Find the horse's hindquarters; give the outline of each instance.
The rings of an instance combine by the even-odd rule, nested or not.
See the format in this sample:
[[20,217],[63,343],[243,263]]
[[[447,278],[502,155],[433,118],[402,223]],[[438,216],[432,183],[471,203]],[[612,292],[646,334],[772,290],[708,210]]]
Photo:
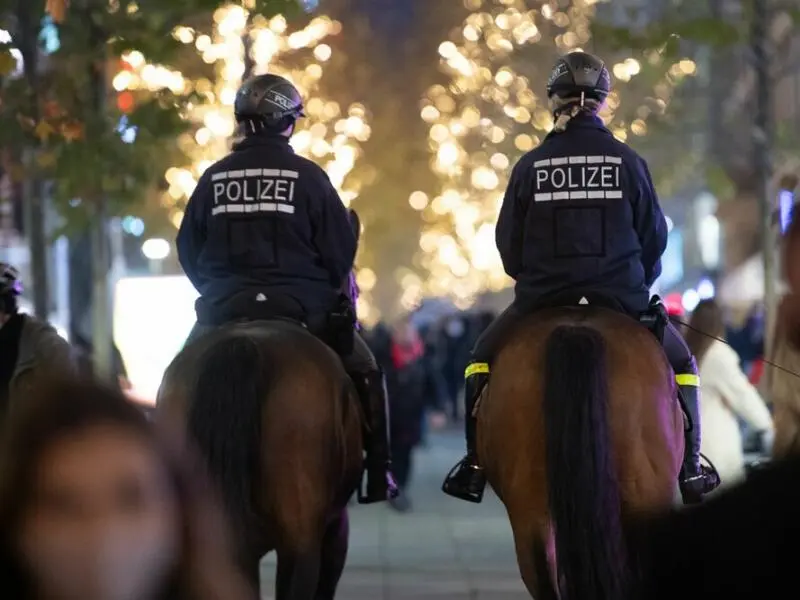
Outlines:
[[[597,424],[586,430],[584,441],[579,438],[577,413],[586,409],[585,405],[573,405],[572,416],[567,412],[558,431],[548,430],[544,405],[546,352],[551,333],[561,325],[570,338],[580,339],[579,327],[602,340],[603,373],[592,394],[605,413],[602,422],[609,441],[612,468],[616,473],[620,505],[635,511],[651,511],[669,507],[672,502],[683,451],[683,418],[676,398],[672,372],[654,336],[630,318],[610,311],[593,309],[579,310],[544,311],[524,322],[494,360],[491,383],[479,408],[479,453],[490,483],[506,506],[511,521],[521,572],[532,594],[538,585],[534,558],[538,547],[549,539],[552,493],[548,476],[546,443],[548,439],[560,439],[564,461],[569,454],[575,457],[577,468],[565,464],[560,468],[551,463],[550,474],[577,480],[588,461],[595,461],[596,451],[589,447],[599,441]],[[579,391],[581,378],[593,377],[594,360],[582,366],[582,354],[573,354],[574,364],[564,358],[558,367],[564,372],[563,394],[569,387]],[[590,396],[578,392],[574,398],[561,397],[550,408],[593,401]],[[584,495],[580,498],[568,498],[563,502],[580,504],[600,500]],[[606,494],[605,487],[596,482],[593,494]],[[592,423],[592,415],[588,413],[583,423]]]
[[166,419],[183,410],[182,417],[194,444],[198,447],[223,498],[247,566],[257,575],[258,559],[268,550],[277,549],[282,556],[296,558],[299,571],[290,567],[290,587],[316,585],[300,572],[300,558],[305,569],[322,560],[324,535],[332,518],[341,516],[350,489],[357,484],[362,462],[359,412],[350,383],[338,358],[329,348],[301,328],[287,323],[271,322],[232,326],[211,334],[182,350],[169,369],[160,393],[159,418]]

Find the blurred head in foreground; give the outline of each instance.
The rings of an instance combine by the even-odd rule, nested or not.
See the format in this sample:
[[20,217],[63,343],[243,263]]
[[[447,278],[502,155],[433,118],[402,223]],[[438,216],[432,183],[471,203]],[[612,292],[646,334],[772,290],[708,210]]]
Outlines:
[[252,598],[233,564],[222,519],[203,484],[187,469],[182,451],[169,452],[143,414],[121,394],[90,383],[64,382],[49,384],[9,417],[0,442],[0,580],[16,600],[138,600]]

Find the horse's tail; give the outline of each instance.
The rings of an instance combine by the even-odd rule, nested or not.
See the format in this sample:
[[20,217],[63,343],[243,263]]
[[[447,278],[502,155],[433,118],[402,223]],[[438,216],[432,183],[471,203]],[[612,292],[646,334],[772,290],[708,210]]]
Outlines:
[[614,465],[608,415],[609,392],[605,341],[599,331],[583,326],[559,326],[550,334],[546,347],[544,405],[546,460],[549,512],[555,536],[557,580],[554,584],[563,600],[616,600],[625,596],[629,583],[623,536],[619,486]]
[[189,434],[202,454],[212,480],[216,483],[230,520],[238,529],[243,527],[245,532],[260,522],[255,506],[255,493],[254,482],[259,481],[262,407],[269,390],[269,374],[261,357],[261,351],[256,342],[242,335],[223,338],[206,351],[201,360],[202,366],[194,392],[190,397],[188,416]]

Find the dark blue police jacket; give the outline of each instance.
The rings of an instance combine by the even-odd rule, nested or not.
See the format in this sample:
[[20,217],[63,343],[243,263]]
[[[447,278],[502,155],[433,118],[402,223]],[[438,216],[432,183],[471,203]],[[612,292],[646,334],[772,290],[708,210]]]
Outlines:
[[317,164],[295,154],[284,136],[259,136],[246,139],[235,146],[232,153],[210,167],[202,176],[189,201],[177,238],[178,258],[186,274],[204,299],[212,303],[222,303],[241,292],[251,289],[290,296],[302,304],[308,314],[327,312],[335,303],[353,265],[357,244],[347,211],[327,175]]
[[539,147],[523,156],[513,169],[496,227],[496,242],[506,273],[516,281],[516,297],[524,302],[567,291],[593,291],[615,297],[631,312],[637,313],[647,309],[650,287],[661,272],[661,257],[666,247],[668,230],[646,163],[629,147],[615,139],[598,117],[581,115],[572,119],[563,133],[551,132]]

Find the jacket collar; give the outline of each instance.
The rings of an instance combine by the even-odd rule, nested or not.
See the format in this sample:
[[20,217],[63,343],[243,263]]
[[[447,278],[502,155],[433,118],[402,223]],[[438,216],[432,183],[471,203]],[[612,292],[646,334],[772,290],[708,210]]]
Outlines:
[[233,145],[233,150],[238,151],[258,147],[279,147],[293,153],[294,151],[289,142],[289,138],[279,134],[261,134],[247,137]]
[[569,120],[564,132],[551,131],[544,139],[549,139],[562,133],[568,133],[580,130],[595,130],[604,132],[611,135],[611,133],[605,125],[599,116],[587,114],[579,114]]

